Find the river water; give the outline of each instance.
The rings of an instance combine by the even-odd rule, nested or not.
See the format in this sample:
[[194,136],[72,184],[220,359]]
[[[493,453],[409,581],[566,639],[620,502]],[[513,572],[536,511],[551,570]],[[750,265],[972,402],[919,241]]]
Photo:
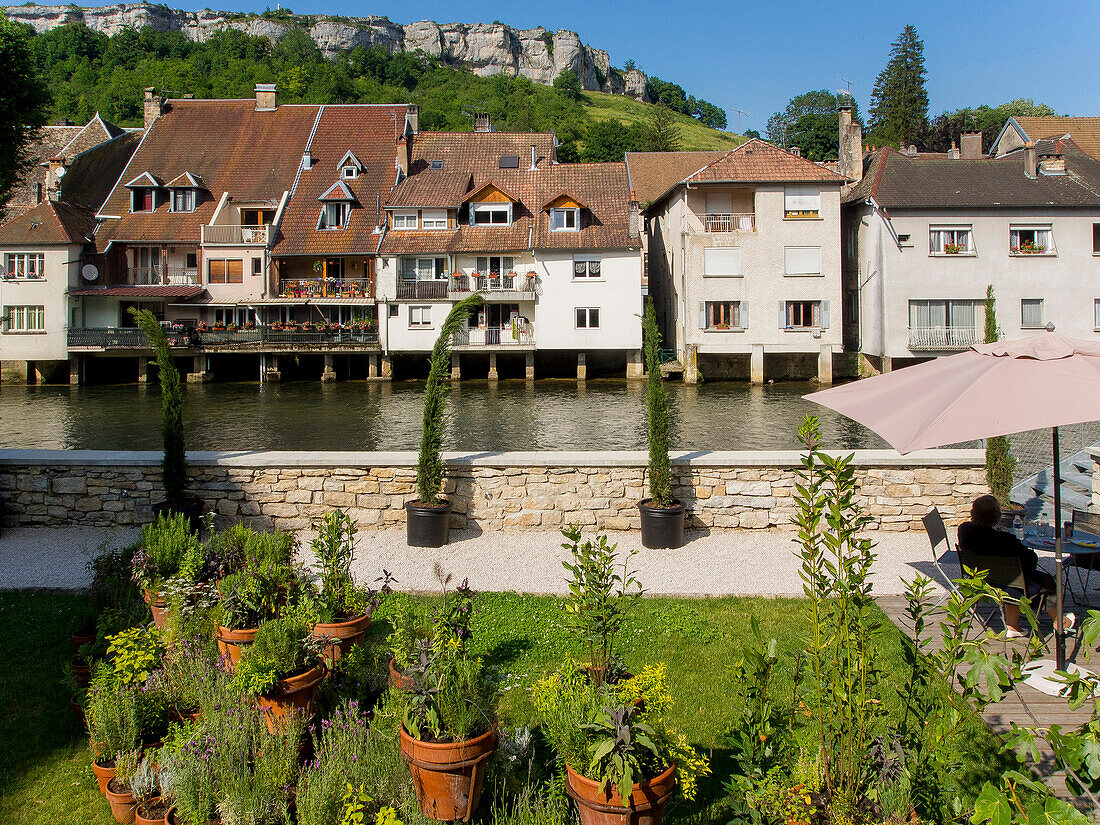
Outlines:
[[[399,381],[390,383],[343,382],[328,384],[306,382],[260,385],[253,383],[218,383],[186,386],[184,410],[187,448],[198,450],[416,450],[420,429],[423,381]],[[645,445],[644,383],[609,379],[578,384],[573,380],[507,381],[464,381],[455,385],[449,397],[446,449],[463,451],[644,449]],[[700,450],[796,449],[796,430],[807,413],[821,417],[826,446],[841,449],[886,447],[880,438],[849,419],[800,398],[816,386],[794,382],[756,388],[740,382],[716,382],[690,386],[669,382],[673,449]],[[161,449],[159,392],[155,384],[70,387],[5,385],[0,390],[0,447],[64,449]]]

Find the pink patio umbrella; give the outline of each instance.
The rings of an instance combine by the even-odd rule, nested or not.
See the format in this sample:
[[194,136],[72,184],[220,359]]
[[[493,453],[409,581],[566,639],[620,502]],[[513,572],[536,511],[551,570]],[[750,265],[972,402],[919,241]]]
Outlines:
[[[1042,428],[1053,427],[1053,465],[1056,469],[1060,462],[1057,427],[1100,419],[1100,344],[1069,338],[1047,331],[1028,338],[974,346],[966,352],[929,361],[886,374],[807,395],[807,399],[846,415],[879,434],[901,453]],[[1061,616],[1064,602],[1062,574],[1061,505],[1060,478],[1056,470],[1054,490],[1055,524],[1055,549],[1057,560],[1057,610]],[[1065,669],[1065,647],[1063,633],[1057,633],[1057,668]]]

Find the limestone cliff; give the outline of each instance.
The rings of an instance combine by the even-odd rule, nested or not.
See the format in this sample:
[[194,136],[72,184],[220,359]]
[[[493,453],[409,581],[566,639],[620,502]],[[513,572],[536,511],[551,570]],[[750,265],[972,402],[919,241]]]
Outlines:
[[419,50],[446,63],[463,66],[484,77],[502,73],[515,76],[525,76],[538,83],[549,84],[564,70],[574,71],[584,89],[628,95],[637,99],[648,100],[647,77],[636,69],[624,74],[611,70],[608,52],[585,45],[576,33],[564,29],[553,32],[541,28],[518,30],[500,23],[487,24],[441,23],[425,21],[402,25],[378,16],[345,18],[299,15],[287,20],[275,20],[253,15],[205,10],[192,12],[144,3],[122,3],[99,7],[25,5],[0,7],[10,20],[31,26],[38,33],[66,24],[84,22],[90,29],[112,35],[128,27],[151,27],[159,31],[179,31],[192,40],[202,41],[218,29],[231,28],[276,41],[295,25],[305,28],[328,59],[354,47],[381,45],[391,52]]

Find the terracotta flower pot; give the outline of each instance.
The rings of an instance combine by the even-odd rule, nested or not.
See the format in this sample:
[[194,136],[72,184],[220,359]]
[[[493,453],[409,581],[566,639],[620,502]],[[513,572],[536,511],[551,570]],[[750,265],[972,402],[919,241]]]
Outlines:
[[364,615],[347,621],[338,623],[319,623],[313,627],[313,636],[319,638],[325,638],[329,640],[323,650],[325,656],[329,661],[334,662],[346,655],[355,644],[362,640],[371,624],[371,616]]
[[94,625],[90,628],[84,628],[71,634],[71,642],[74,648],[78,650],[84,645],[93,643],[97,635]]
[[397,669],[395,661],[392,657],[389,663],[389,677],[388,682],[390,687],[402,691],[410,691],[413,686],[413,679]]
[[137,805],[134,819],[135,825],[165,825],[168,811],[168,806],[166,801],[160,797],[155,797]]
[[89,686],[91,677],[91,666],[85,661],[79,657],[75,657],[70,660],[70,668],[77,684],[82,688],[86,688]]
[[162,595],[146,588],[144,591],[144,601],[149,604],[155,626],[159,629],[163,629],[165,627],[169,611],[168,606]]
[[421,811],[428,818],[439,821],[461,820],[469,822],[480,801],[488,759],[496,748],[497,738],[495,730],[491,730],[475,738],[453,743],[432,743],[416,740],[401,727],[400,732],[400,749],[402,757],[409,765]]
[[135,816],[136,801],[129,787],[121,782],[116,777],[110,780],[105,790],[105,795],[110,806],[112,814],[118,823],[129,823],[134,822]]
[[265,713],[265,720],[269,729],[273,733],[277,731],[283,718],[294,712],[303,712],[307,718],[312,715],[313,701],[317,686],[325,672],[324,666],[318,665],[307,672],[278,681],[274,690],[270,694],[257,696],[257,704]]
[[567,766],[566,792],[576,802],[581,825],[660,825],[666,804],[676,788],[675,764],[653,779],[634,784],[625,806],[617,788],[610,788],[609,792],[601,791],[600,783],[583,776]]
[[219,626],[216,637],[218,650],[228,663],[231,671],[240,659],[244,648],[252,643],[259,628],[250,628],[234,630],[226,627]]
[[92,769],[97,779],[100,791],[102,794],[106,795],[107,786],[110,781],[115,775],[115,768],[113,762],[108,766],[100,764],[99,760],[94,760],[92,764]]
[[86,731],[87,730],[86,715],[83,707],[74,695],[70,700],[70,704],[79,727]]

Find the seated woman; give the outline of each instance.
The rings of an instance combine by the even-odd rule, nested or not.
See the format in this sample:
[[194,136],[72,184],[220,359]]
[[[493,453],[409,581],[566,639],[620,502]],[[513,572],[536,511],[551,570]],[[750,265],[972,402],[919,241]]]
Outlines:
[[[1056,585],[1054,578],[1043,570],[1038,569],[1038,558],[1034,551],[1027,547],[1010,532],[996,529],[1000,522],[1002,513],[998,500],[993,495],[983,495],[974,500],[971,509],[970,520],[961,524],[958,529],[959,546],[974,554],[984,556],[1016,558],[1020,560],[1026,587],[1025,595],[1030,599],[1033,608],[1037,608],[1041,596],[1054,593]],[[1019,626],[1021,613],[1019,604],[1005,602],[1003,606],[1006,635],[1010,638],[1017,638],[1024,635]],[[1058,629],[1071,630],[1075,623],[1075,616],[1067,613],[1060,622],[1056,614],[1056,605],[1048,602],[1048,612]]]

